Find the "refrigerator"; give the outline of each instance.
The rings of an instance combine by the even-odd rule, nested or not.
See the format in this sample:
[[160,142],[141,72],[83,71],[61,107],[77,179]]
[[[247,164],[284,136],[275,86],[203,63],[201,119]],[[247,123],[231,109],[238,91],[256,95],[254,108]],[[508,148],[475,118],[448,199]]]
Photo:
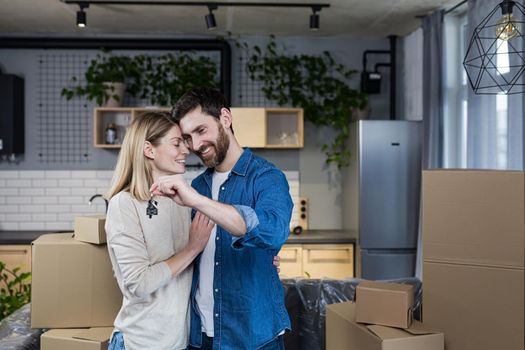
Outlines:
[[413,277],[415,272],[419,214],[421,173],[422,123],[418,121],[392,120],[361,120],[350,124],[349,148],[351,152],[351,163],[342,173],[343,228],[358,231],[356,251],[357,276],[365,279],[378,280]]

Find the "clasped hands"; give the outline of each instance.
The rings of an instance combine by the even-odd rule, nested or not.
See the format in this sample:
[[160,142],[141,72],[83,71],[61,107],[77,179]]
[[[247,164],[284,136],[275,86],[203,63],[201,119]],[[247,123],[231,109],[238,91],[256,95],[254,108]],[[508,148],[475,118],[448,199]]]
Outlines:
[[191,187],[186,181],[182,175],[178,174],[176,175],[162,176],[157,179],[150,188],[150,192],[152,195],[165,196],[173,199],[177,204],[194,208],[198,200],[199,195],[196,190]]

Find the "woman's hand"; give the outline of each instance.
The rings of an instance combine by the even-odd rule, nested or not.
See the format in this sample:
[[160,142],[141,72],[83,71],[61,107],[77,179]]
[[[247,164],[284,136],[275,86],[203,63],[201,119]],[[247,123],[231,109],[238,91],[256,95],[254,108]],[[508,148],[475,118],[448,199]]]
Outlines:
[[278,256],[274,256],[273,260],[273,264],[275,267],[277,271],[277,273],[280,273],[280,256],[276,255]]
[[215,224],[206,216],[197,210],[195,217],[191,223],[190,229],[188,246],[199,253],[204,249],[209,239],[212,230]]

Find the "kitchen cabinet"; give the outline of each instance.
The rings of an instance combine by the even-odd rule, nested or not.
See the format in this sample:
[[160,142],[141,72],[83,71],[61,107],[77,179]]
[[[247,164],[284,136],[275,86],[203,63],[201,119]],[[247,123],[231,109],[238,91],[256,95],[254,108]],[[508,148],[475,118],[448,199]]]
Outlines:
[[31,245],[6,245],[2,244],[0,247],[0,261],[6,264],[7,269],[12,270],[17,267],[21,268],[18,273],[31,271]]
[[[255,148],[303,148],[303,110],[295,108],[231,108],[233,119],[233,128],[235,135],[241,146]],[[148,111],[164,111],[169,112],[171,108],[142,108],[120,107],[113,108],[102,107],[94,109],[93,118],[94,148],[120,148],[127,128],[133,119]],[[111,124],[116,131],[115,143],[107,143],[106,131]]]
[[302,266],[303,262],[302,255],[303,250],[301,245],[284,245],[280,251],[279,254],[281,260],[280,269],[280,277],[289,277],[304,276]]
[[281,278],[298,277],[321,278],[325,277],[336,279],[354,278],[354,244],[285,244],[282,248],[279,254],[281,258],[280,274]]
[[253,148],[303,148],[304,126],[303,110],[299,108],[239,108],[235,107],[231,109],[233,120],[233,129],[236,137],[241,146]]
[[[120,148],[127,128],[133,119],[146,112],[151,111],[162,111],[169,112],[171,108],[137,108],[117,107],[113,108],[107,107],[103,107],[99,108],[95,108],[93,115],[93,128],[94,148],[105,148],[109,149],[114,148]],[[111,144],[107,142],[106,135],[106,130],[110,124],[114,124],[116,131],[115,142]]]

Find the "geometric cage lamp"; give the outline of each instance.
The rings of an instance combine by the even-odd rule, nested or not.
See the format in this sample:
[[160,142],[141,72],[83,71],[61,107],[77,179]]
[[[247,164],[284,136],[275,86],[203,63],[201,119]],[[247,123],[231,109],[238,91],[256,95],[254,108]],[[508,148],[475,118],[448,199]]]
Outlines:
[[525,53],[524,49],[525,29],[525,6],[513,1],[504,0],[493,9],[480,23],[474,30],[463,62],[470,85],[476,94],[514,94],[525,93],[524,75],[525,71]]

